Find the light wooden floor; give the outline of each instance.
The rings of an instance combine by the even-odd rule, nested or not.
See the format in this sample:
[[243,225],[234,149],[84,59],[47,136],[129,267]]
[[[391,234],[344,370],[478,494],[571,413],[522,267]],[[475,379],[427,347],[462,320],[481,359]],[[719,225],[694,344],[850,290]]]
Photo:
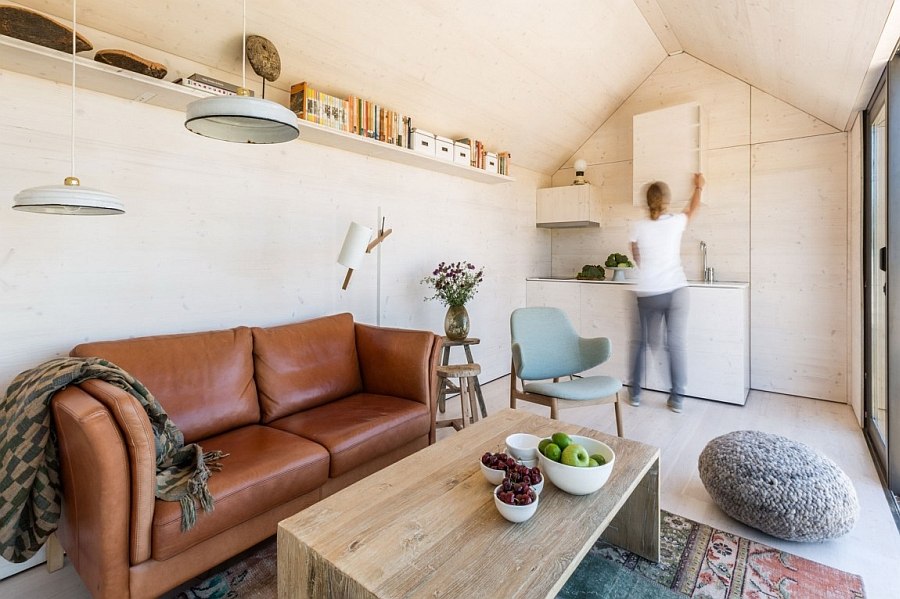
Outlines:
[[[661,508],[763,542],[822,563],[862,575],[868,599],[890,599],[900,597],[900,538],[865,442],[849,406],[803,398],[753,391],[744,407],[687,398],[684,413],[676,414],[666,409],[664,395],[645,391],[640,408],[623,405],[625,436],[661,447]],[[759,430],[783,435],[805,443],[831,457],[854,481],[861,505],[861,517],[853,530],[843,538],[820,544],[806,544],[781,541],[744,526],[724,514],[712,503],[699,478],[696,460],[708,440],[727,432],[747,429]],[[0,582],[0,599],[79,599],[90,597],[68,561],[62,570],[49,575],[42,565]],[[615,434],[612,405],[561,410],[561,419]],[[489,414],[508,406],[508,378],[503,378],[483,386]],[[529,404],[519,404],[523,409],[548,416],[548,409]],[[448,401],[448,415],[459,414],[459,401],[454,398]],[[455,433],[452,429],[440,429],[439,439]]]

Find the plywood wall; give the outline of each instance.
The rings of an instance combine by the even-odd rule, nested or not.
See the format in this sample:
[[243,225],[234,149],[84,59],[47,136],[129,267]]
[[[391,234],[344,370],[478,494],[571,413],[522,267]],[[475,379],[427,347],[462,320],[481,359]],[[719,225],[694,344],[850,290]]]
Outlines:
[[77,171],[84,185],[113,192],[124,200],[127,214],[113,217],[70,217],[29,214],[8,209],[14,194],[26,187],[60,183],[69,173],[68,87],[0,70],[0,196],[5,204],[0,213],[0,384],[4,389],[17,372],[69,351],[77,342],[250,325],[272,325],[350,310],[362,322],[376,323],[377,255],[368,256],[346,292],[339,289],[345,272],[335,261],[350,220],[375,227],[379,206],[394,232],[381,247],[382,325],[442,330],[444,307],[424,300],[427,289],[418,282],[441,260],[469,260],[486,268],[486,281],[470,307],[473,334],[483,341],[473,350],[487,380],[509,372],[508,314],[525,303],[525,277],[549,270],[549,233],[534,228],[534,190],[549,183],[548,177],[518,168],[515,183],[488,185],[298,141],[269,147],[229,144],[195,136],[183,128],[183,114],[88,92],[78,92]]
[[[668,58],[553,177],[553,185],[568,185],[574,176],[570,165],[577,157],[588,160],[587,179],[601,189],[605,225],[601,229],[553,231],[551,264],[553,275],[572,275],[585,264],[602,262],[610,252],[627,252],[631,222],[645,217],[645,210],[631,206],[632,148],[632,119],[635,114],[684,103],[699,102],[705,114],[707,148],[706,167],[708,203],[704,204],[684,235],[681,257],[689,280],[703,278],[699,241],[707,242],[709,261],[719,280],[751,281],[751,383],[754,388],[847,402],[848,359],[846,349],[848,339],[846,267],[847,261],[847,134],[685,53]],[[689,198],[674,198],[672,210],[682,210]],[[777,306],[776,327],[766,312]]]

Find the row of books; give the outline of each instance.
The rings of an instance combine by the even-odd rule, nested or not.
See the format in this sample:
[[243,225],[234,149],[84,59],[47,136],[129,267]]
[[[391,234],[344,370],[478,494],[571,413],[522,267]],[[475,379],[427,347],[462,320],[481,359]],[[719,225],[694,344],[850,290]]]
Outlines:
[[411,119],[407,116],[365,99],[354,96],[342,98],[325,93],[313,88],[305,81],[291,86],[290,108],[299,118],[342,131],[367,137],[402,147],[409,147],[409,134],[411,127]]
[[[184,78],[178,78],[174,83],[200,90],[217,95],[236,95],[239,88],[238,86],[201,74],[196,73]],[[250,97],[254,95],[253,90],[248,90]]]
[[[412,148],[411,134],[413,126],[411,117],[365,99],[354,96],[343,98],[314,89],[307,81],[291,85],[290,102],[290,109],[301,119],[334,129],[406,148]],[[494,170],[488,163],[488,154],[482,141],[465,139],[457,141],[470,143],[470,165],[476,168]],[[497,155],[496,171],[507,176],[509,172],[509,153],[502,152]]]

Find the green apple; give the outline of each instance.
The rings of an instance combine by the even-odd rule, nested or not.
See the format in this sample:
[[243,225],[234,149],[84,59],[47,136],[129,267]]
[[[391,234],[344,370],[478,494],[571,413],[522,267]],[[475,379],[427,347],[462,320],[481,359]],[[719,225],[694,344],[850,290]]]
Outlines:
[[557,445],[563,451],[572,443],[572,439],[566,434],[562,432],[557,432],[552,435],[552,439],[553,443]]
[[590,457],[586,449],[582,446],[573,442],[563,450],[560,461],[566,465],[580,467],[586,467],[589,465]]
[[556,462],[560,462],[562,451],[559,446],[554,443],[549,443],[544,447],[543,453],[547,458]]
[[607,460],[606,459],[603,455],[599,454],[594,454],[590,456],[591,459],[596,461],[598,465],[602,465],[606,464]]
[[549,438],[545,438],[540,441],[538,445],[538,449],[543,455],[545,447],[551,443],[553,441]]
[[592,456],[589,461],[588,467],[597,467],[600,465]]

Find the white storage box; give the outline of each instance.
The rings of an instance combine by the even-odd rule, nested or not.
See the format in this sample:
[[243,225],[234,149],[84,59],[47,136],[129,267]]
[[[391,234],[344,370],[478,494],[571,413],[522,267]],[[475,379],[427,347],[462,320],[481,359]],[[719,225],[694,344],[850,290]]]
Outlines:
[[470,166],[471,162],[470,147],[468,143],[454,142],[454,148],[453,163]]
[[450,162],[453,162],[454,148],[454,142],[448,138],[440,136],[435,136],[435,154],[438,159]]
[[498,173],[498,158],[496,153],[487,152],[484,163],[484,170],[488,172],[494,173]]
[[411,149],[418,152],[431,156],[435,156],[435,136],[429,132],[414,128],[411,131]]

